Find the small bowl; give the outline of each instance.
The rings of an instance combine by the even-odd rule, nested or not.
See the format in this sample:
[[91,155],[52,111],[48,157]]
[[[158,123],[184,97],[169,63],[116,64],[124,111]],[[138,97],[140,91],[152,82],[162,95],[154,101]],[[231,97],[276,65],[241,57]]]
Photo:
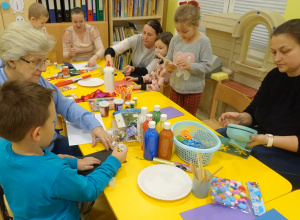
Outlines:
[[234,124],[228,124],[227,130],[227,134],[230,139],[229,144],[235,147],[237,147],[247,151],[249,152],[252,150],[246,148],[247,143],[252,142],[251,138],[250,140],[251,135],[257,135],[257,131],[248,127]]

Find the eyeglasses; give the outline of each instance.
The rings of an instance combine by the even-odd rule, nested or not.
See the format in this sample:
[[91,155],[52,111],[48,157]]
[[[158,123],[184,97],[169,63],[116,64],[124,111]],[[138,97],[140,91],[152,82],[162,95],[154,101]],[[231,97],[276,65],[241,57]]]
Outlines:
[[19,58],[22,60],[28,63],[33,66],[33,68],[37,70],[38,69],[40,69],[43,65],[46,66],[50,63],[49,59],[44,60],[44,61],[33,62],[23,59],[25,58]]

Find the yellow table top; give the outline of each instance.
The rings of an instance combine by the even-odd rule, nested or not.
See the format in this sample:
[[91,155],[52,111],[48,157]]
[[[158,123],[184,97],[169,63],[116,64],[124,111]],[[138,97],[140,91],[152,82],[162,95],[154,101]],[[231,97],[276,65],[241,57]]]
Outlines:
[[[179,213],[210,203],[212,198],[198,199],[191,193],[184,198],[174,201],[164,201],[155,199],[147,195],[141,191],[137,183],[137,179],[140,172],[145,168],[156,163],[143,159],[143,154],[139,142],[134,142],[127,145],[129,149],[126,163],[122,165],[116,176],[116,185],[113,187],[106,187],[104,192],[109,203],[118,219],[182,219]],[[212,172],[223,166],[223,170],[219,171],[217,176],[240,181],[255,181],[259,183],[264,201],[265,203],[290,192],[292,187],[288,181],[256,159],[251,156],[247,159],[217,151],[214,155],[211,161],[205,168]],[[159,104],[162,108],[171,106],[181,111],[185,115],[168,120],[172,124],[178,121],[187,120],[192,120],[202,123],[201,121],[170,100],[159,92],[141,92],[131,95],[138,97],[138,107],[147,106],[149,111],[153,110],[155,104]],[[63,92],[64,95],[71,94],[75,94],[79,97],[90,93],[98,89],[104,89],[103,85],[99,87],[87,88],[74,83],[79,88]],[[101,143],[97,143],[96,147],[92,148],[91,144],[79,145],[84,155],[105,149]],[[111,128],[112,110],[108,117],[103,118],[106,128]],[[184,163],[174,152],[171,160]],[[88,102],[78,103],[86,109],[89,110]],[[119,73],[115,80],[120,80],[124,77]],[[192,174],[188,173],[192,177]]]
[[300,216],[298,208],[299,208],[299,205],[298,200],[300,197],[300,190],[296,190],[296,191],[291,192],[283,196],[273,200],[266,203],[265,202],[265,207],[267,211],[268,211],[274,208],[275,209],[281,214],[285,217],[290,220],[299,220],[299,216]]

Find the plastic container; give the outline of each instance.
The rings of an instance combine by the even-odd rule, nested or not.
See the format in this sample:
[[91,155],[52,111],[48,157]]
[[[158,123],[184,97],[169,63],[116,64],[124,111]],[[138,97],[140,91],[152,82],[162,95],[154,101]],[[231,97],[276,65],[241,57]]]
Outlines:
[[134,97],[132,98],[134,102],[135,101],[134,107],[137,108],[137,103],[138,97]]
[[[215,133],[205,126],[198,122],[192,121],[181,121],[174,124],[171,129],[173,131],[174,137],[173,139],[176,153],[181,159],[188,163],[191,161],[198,165],[197,154],[201,153],[200,154],[203,160],[203,165],[208,165],[211,160],[215,151],[217,151],[221,146],[221,142]],[[199,149],[185,145],[179,142],[175,137],[180,134],[182,130],[188,130],[192,137],[197,141],[202,143],[204,147]]]
[[110,61],[107,61],[107,65],[104,69],[104,91],[106,92],[113,93],[114,91],[114,68],[110,66]]
[[125,104],[125,109],[130,108],[130,102],[126,101]]
[[109,102],[107,101],[102,101],[98,103],[100,104],[99,105],[100,113],[102,117],[108,117],[109,113]]
[[159,134],[159,138],[158,153],[158,157],[162,159],[169,160],[171,160],[173,145],[173,133],[170,129],[171,127],[171,123],[169,122],[164,122],[164,128]]
[[160,105],[154,105],[154,110],[152,114],[153,116],[153,121],[157,122],[156,123],[157,125],[160,120],[161,113],[160,110]]
[[142,144],[143,146],[143,140],[144,142],[143,135],[143,130],[142,126],[146,119],[146,115],[148,110],[147,111],[147,106],[146,108],[145,106],[141,108],[141,112],[138,117],[137,123],[137,127],[138,137]]
[[149,126],[145,133],[145,138],[144,136],[145,142],[144,155],[144,159],[151,161],[152,161],[154,157],[157,157],[158,149],[158,143],[159,135],[155,128],[156,123],[154,121],[150,121],[149,124]]
[[114,107],[115,111],[118,111],[123,109],[123,101],[124,103],[123,99],[114,99]]
[[168,121],[167,120],[167,115],[165,114],[161,114],[160,119],[161,120],[157,123],[156,128],[156,129],[158,132],[159,133],[163,130],[164,126],[164,122]]
[[[152,122],[152,114],[146,114],[146,119],[143,124],[142,126],[143,132],[143,137],[144,137],[145,132],[148,128],[148,125],[151,120]],[[141,143],[141,148],[143,151],[145,143],[144,138],[143,139],[143,141]]]

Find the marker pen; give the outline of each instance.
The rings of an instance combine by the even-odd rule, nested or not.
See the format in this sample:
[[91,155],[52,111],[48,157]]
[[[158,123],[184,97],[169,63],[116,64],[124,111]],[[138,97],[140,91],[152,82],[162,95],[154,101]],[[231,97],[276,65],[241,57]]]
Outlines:
[[160,158],[154,157],[153,160],[155,162],[161,163],[174,166],[179,168],[185,171],[192,172],[189,165],[184,164],[176,162],[165,160]]

